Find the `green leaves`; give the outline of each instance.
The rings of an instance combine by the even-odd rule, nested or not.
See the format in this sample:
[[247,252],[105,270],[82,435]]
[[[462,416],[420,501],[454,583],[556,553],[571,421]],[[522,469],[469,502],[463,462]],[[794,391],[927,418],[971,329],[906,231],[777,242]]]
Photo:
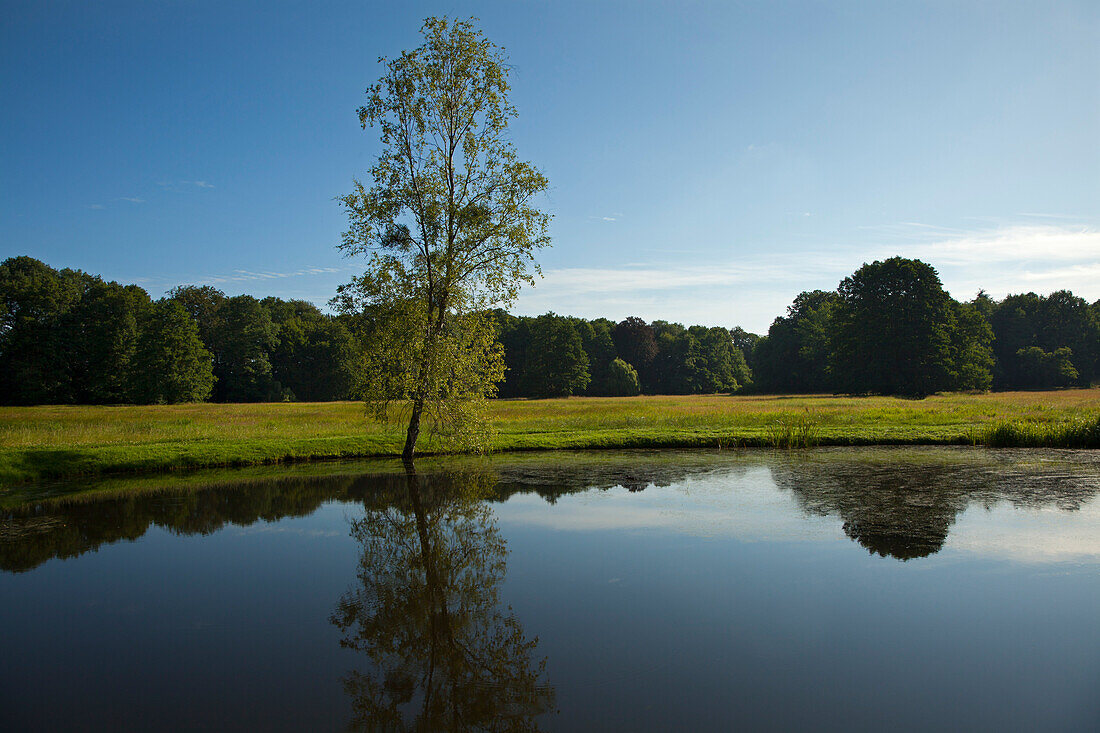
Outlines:
[[346,254],[367,256],[366,272],[340,293],[341,307],[368,309],[375,315],[375,340],[369,345],[365,396],[385,412],[394,400],[409,399],[410,413],[407,454],[411,457],[423,412],[433,420],[433,428],[463,442],[472,442],[484,396],[492,393],[503,374],[503,359],[486,338],[488,324],[473,313],[513,301],[523,282],[532,282],[533,250],[549,245],[548,216],[536,207],[533,200],[549,186],[546,178],[530,164],[519,160],[505,130],[517,112],[508,102],[507,64],[502,49],[489,42],[470,21],[428,17],[422,28],[424,44],[393,59],[380,59],[386,73],[367,90],[367,103],[357,111],[362,127],[378,127],[381,149],[366,184],[356,180],[354,191],[341,199],[350,222],[340,247]]
[[946,389],[980,388],[989,381],[981,372],[988,369],[988,335],[965,314],[964,328],[960,330],[957,310],[932,267],[922,261],[896,257],[864,266],[840,283],[838,290],[841,300],[837,310],[830,366],[838,388],[844,391],[910,395],[921,397]]

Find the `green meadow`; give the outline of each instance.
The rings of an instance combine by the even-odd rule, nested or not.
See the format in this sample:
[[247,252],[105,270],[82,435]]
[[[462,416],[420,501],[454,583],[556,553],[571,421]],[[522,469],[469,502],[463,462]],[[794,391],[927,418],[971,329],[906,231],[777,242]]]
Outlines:
[[[937,395],[920,400],[885,397],[793,396],[655,396],[493,401],[491,413],[494,432],[491,442],[492,451],[657,447],[732,449],[752,447],[798,448],[819,445],[925,444],[1100,448],[1100,388],[1049,392],[1014,392]],[[0,408],[0,482],[8,483],[84,475],[168,471],[205,467],[256,465],[302,460],[399,455],[403,436],[401,423],[382,424],[369,419],[362,404],[350,402],[325,403],[197,404],[166,406],[49,406]],[[429,441],[424,452],[446,452],[446,445]]]

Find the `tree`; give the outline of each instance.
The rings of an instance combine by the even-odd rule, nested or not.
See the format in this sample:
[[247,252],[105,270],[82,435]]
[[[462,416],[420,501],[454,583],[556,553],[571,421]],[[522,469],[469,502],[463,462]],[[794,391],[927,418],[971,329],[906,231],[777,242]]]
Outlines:
[[580,336],[571,320],[551,313],[536,318],[531,327],[531,338],[527,352],[527,361],[525,369],[525,387],[529,395],[540,397],[564,397],[582,393],[590,382],[589,361]]
[[66,356],[70,346],[65,323],[70,312],[79,305],[82,290],[72,270],[59,272],[32,257],[21,256],[7,259],[0,266],[0,402],[7,404],[37,404],[67,402],[71,400],[71,383]]
[[1100,325],[1095,322],[1088,302],[1067,290],[1059,290],[1042,299],[1042,328],[1040,332],[1040,344],[1044,349],[1053,353],[1064,347],[1071,351],[1080,373],[1080,386],[1088,386],[1095,374],[1094,366],[1100,354]]
[[209,285],[201,286],[186,285],[176,287],[168,292],[168,297],[182,306],[197,324],[199,335],[207,349],[213,353],[219,332],[225,327],[222,318],[222,309],[226,299],[225,293]]
[[[1097,359],[1100,355],[1100,326],[1088,302],[1062,289],[1044,297],[1033,293],[1010,295],[993,308],[990,319],[995,336],[994,347],[997,359],[997,388],[1065,386],[1067,371],[1036,369],[1037,358],[1031,348],[1051,354],[1064,347],[1072,352],[1074,370],[1078,375],[1073,382],[1087,387],[1097,374]],[[1053,380],[1044,382],[1040,375],[1045,375]]]
[[636,369],[642,382],[643,389],[652,392],[654,388],[651,377],[652,371],[651,366],[658,353],[658,349],[654,329],[639,317],[630,317],[615,325],[612,335],[618,356]]
[[753,373],[759,387],[765,391],[776,392],[830,392],[834,382],[827,368],[831,351],[834,316],[839,300],[837,293],[815,290],[800,293],[789,307],[786,316],[777,317],[771,326],[766,338],[757,340],[754,356]]
[[1034,388],[1067,387],[1072,385],[1079,379],[1079,374],[1072,362],[1072,351],[1066,347],[1061,347],[1049,353],[1036,346],[1021,348],[1016,355],[1021,380],[1018,386]]
[[944,290],[935,269],[921,261],[895,257],[863,266],[839,285],[840,302],[836,310],[836,327],[830,369],[838,387],[845,391],[902,394],[920,397],[953,387],[952,332],[955,326],[950,297]]
[[992,351],[993,333],[984,311],[987,305],[980,294],[972,303],[951,302],[955,324],[952,335],[954,389],[987,391],[992,383],[995,359]]
[[750,378],[756,367],[754,359],[754,354],[755,348],[761,337],[757,334],[745,331],[742,327],[738,326],[730,330],[730,336],[734,346],[741,352],[747,368],[749,369]]
[[131,361],[138,335],[138,323],[152,302],[144,290],[134,285],[125,286],[76,270],[56,270],[31,257],[15,257],[0,263],[0,400],[7,403],[118,403],[131,399]]
[[611,363],[608,370],[609,374],[608,379],[607,392],[608,396],[634,396],[640,394],[640,387],[637,373],[632,366],[621,359],[616,357]]
[[310,302],[298,300],[285,301],[274,296],[262,299],[261,304],[268,312],[278,332],[278,344],[270,353],[273,379],[279,384],[288,398],[307,401],[322,401],[346,399],[354,392],[357,375],[358,350],[355,338],[346,325],[339,320],[323,313]]
[[281,390],[273,379],[270,353],[278,343],[277,330],[267,310],[252,296],[242,295],[226,299],[218,311],[222,329],[214,338],[215,361],[214,372],[216,378],[215,397],[219,402],[245,402],[268,401],[281,398]]
[[99,277],[79,272],[84,286],[80,302],[70,313],[67,342],[69,349],[67,359],[72,385],[72,401],[79,404],[121,403],[132,400],[132,362],[139,335],[139,326],[152,304],[147,292],[135,285],[123,286],[116,282],[105,282]]
[[355,191],[341,199],[351,222],[340,247],[348,255],[367,255],[367,271],[340,292],[377,315],[381,336],[366,359],[389,373],[364,384],[366,400],[381,417],[396,400],[409,407],[404,458],[413,458],[424,416],[433,422],[433,427],[464,440],[481,431],[485,402],[503,376],[502,355],[492,347],[493,329],[485,313],[491,307],[513,301],[522,282],[534,282],[529,269],[535,249],[548,245],[548,216],[533,206],[533,199],[547,188],[547,179],[529,163],[520,161],[506,135],[508,124],[518,114],[508,101],[508,69],[502,49],[490,43],[470,21],[428,18],[422,28],[424,44],[385,63],[384,77],[367,90],[367,104],[358,111],[362,127],[378,125],[382,150],[370,172],[370,183],[355,182]]
[[692,326],[687,330],[697,338],[699,345],[699,357],[697,361],[698,379],[696,390],[702,393],[735,392],[751,382],[750,372],[741,353],[735,346],[729,330],[719,327]]
[[185,309],[177,301],[166,299],[153,304],[143,321],[133,361],[132,389],[135,400],[144,403],[174,403],[203,401],[210,395],[214,382],[211,355],[203,346],[198,333],[198,328]]
[[503,397],[524,397],[526,357],[530,336],[530,326],[533,319],[513,316],[500,309],[493,309],[492,316],[498,340],[504,350],[505,378],[499,386],[499,395]]
[[589,395],[607,395],[610,363],[616,358],[614,344],[611,337],[611,329],[614,324],[604,319],[589,321],[579,318],[570,319],[581,339],[584,351],[587,356],[591,380],[585,393]]

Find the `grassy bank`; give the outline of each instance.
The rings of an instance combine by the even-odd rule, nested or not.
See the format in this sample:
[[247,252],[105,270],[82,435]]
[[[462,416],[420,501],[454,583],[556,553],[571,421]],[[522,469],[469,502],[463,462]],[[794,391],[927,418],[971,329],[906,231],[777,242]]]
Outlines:
[[[901,444],[984,444],[1001,446],[1100,447],[1100,389],[937,396],[918,401],[886,397],[680,396],[499,401],[493,404],[494,450],[660,447],[711,447]],[[295,460],[396,455],[402,442],[399,427],[370,423],[359,403],[280,403],[276,404],[89,407],[0,407],[0,482],[9,483],[53,477],[121,472],[146,472],[214,466],[251,465]]]

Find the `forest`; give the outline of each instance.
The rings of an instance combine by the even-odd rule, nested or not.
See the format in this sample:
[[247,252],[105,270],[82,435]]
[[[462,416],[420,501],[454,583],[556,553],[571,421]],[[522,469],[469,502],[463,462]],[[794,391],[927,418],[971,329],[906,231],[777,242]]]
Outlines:
[[[508,367],[498,397],[630,396],[639,394],[786,393],[888,394],[921,397],[941,391],[1043,389],[1088,386],[1100,378],[1100,301],[1090,303],[1064,289],[1048,295],[1015,294],[998,301],[981,292],[967,303],[952,299],[933,268],[922,261],[897,257],[864,265],[831,291],[802,292],[763,336],[734,329],[628,318],[620,322],[555,315],[516,316],[497,309],[480,315],[493,325]],[[358,398],[364,352],[375,329],[373,313],[333,301],[334,315],[306,301],[227,295],[211,286],[179,286],[155,302],[142,287],[111,282],[79,270],[57,269],[24,255],[0,262],[0,404],[165,404],[187,402],[333,401]]]

